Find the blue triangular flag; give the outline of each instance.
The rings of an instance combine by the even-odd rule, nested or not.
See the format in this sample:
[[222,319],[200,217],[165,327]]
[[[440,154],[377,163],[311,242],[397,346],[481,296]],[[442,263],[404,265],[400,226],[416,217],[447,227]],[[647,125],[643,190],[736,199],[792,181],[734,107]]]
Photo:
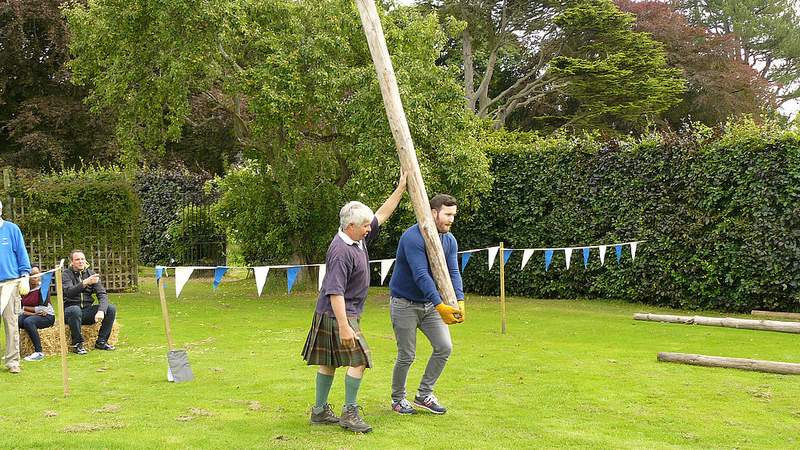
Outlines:
[[552,249],[546,249],[545,252],[545,269],[547,272],[552,261],[553,251]]
[[299,272],[300,268],[298,267],[292,267],[287,269],[287,284],[288,292],[291,293],[292,288],[296,280],[297,275]]
[[215,268],[213,286],[214,289],[217,289],[224,275],[227,271],[229,267],[219,266]]
[[52,280],[53,274],[52,272],[48,272],[41,276],[40,281],[41,281],[40,290],[40,295],[42,304],[45,305],[49,296],[49,291]]
[[164,266],[156,266],[155,269],[155,275],[157,283],[159,282],[161,277],[162,277],[164,270]]
[[504,256],[503,254],[504,261],[503,259],[505,265],[506,264],[512,252],[512,250],[504,250]]
[[464,252],[461,257],[461,260],[462,266],[461,270],[464,271],[468,262],[469,261],[471,256],[471,252]]
[[583,248],[583,257],[585,269],[589,268],[588,267],[588,263],[590,252],[590,248],[586,247],[588,248]]
[[622,246],[620,245],[616,245],[615,248],[616,259],[618,264],[620,263],[622,252]]

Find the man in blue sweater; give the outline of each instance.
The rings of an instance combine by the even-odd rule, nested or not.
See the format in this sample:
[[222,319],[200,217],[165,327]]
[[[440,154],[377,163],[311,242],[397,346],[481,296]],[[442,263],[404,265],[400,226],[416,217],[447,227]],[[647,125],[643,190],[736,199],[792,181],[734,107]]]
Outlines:
[[[31,270],[31,266],[22,233],[17,225],[13,223],[0,218],[0,284],[3,284],[0,293],[0,306],[5,334],[5,352],[3,361],[10,373],[20,373],[20,365],[18,316],[21,309],[21,295],[27,295],[29,288],[28,276]],[[2,216],[2,205],[0,201],[0,216]]]
[[406,398],[406,382],[409,369],[415,358],[417,329],[419,328],[428,339],[433,349],[414,401],[415,405],[436,414],[444,414],[446,409],[433,394],[434,385],[443,371],[452,349],[451,337],[447,325],[463,322],[464,300],[462,281],[457,262],[458,245],[454,236],[449,232],[457,211],[457,201],[451,196],[439,193],[430,202],[433,218],[440,236],[448,270],[460,309],[454,308],[443,303],[432,276],[422,235],[418,224],[408,228],[402,235],[398,245],[395,265],[390,282],[390,311],[398,352],[393,372],[392,389],[392,409],[399,414],[415,414],[415,410]]

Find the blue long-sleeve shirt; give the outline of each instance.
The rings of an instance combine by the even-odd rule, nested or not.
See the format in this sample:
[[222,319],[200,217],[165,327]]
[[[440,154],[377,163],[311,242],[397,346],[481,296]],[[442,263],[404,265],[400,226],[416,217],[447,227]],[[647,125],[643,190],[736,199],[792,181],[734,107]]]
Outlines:
[[[414,225],[406,230],[401,237],[398,246],[394,268],[389,285],[391,296],[418,302],[431,302],[435,305],[442,303],[441,297],[436,287],[428,261],[424,240],[418,225]],[[448,270],[457,300],[464,300],[463,286],[457,260],[458,243],[450,232],[440,235]]]
[[0,227],[0,281],[18,278],[23,275],[30,273],[31,266],[28,254],[21,231],[17,225],[8,221],[3,221]]

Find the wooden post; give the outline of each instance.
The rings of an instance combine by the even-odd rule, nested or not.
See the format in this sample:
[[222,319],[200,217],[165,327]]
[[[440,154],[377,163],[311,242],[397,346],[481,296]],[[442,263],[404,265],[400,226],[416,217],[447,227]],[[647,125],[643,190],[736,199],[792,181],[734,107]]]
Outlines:
[[738,358],[731,358],[690,354],[664,352],[660,352],[658,355],[658,361],[671,362],[700,366],[713,367],[734,368],[744,370],[783,374],[789,374],[800,375],[800,364],[794,363],[779,362]]
[[800,322],[788,322],[764,320],[757,320],[745,319],[692,316],[663,315],[644,313],[635,313],[633,319],[638,320],[701,325],[746,329],[794,333],[800,333]]
[[161,306],[168,346],[168,350],[171,351],[174,349],[168,312],[165,293],[164,288],[164,276],[162,275],[158,282],[159,291]]
[[57,320],[61,351],[62,380],[64,397],[67,397],[69,392],[68,383],[67,354],[67,348],[64,319],[64,303],[63,286],[62,282],[63,276],[62,272],[63,268],[64,260],[62,259],[55,271],[55,277],[57,296],[58,317]]
[[453,287],[449,275],[439,235],[434,222],[430,206],[407,121],[404,112],[394,71],[374,0],[355,0],[357,5],[376,71],[389,123],[395,142],[401,166],[407,175],[407,187],[418,223],[424,240],[433,278],[441,295],[443,302],[454,307],[458,307]]
[[505,296],[504,269],[505,263],[504,247],[504,244],[505,243],[501,242],[499,251],[500,257],[500,295],[501,317],[501,333],[504,334],[506,333],[506,319]]

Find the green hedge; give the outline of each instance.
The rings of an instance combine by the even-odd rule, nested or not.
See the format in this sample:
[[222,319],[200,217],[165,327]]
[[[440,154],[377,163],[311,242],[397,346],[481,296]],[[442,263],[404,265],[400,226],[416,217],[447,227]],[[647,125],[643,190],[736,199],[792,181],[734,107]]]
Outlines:
[[[800,138],[797,133],[770,126],[758,127],[750,123],[729,124],[721,135],[712,136],[709,129],[688,129],[676,134],[652,136],[633,142],[601,144],[592,139],[540,138],[530,134],[499,133],[494,136],[492,160],[495,182],[492,192],[483,198],[480,213],[459,221],[454,228],[462,249],[482,247],[504,241],[509,248],[561,247],[643,240],[632,263],[627,245],[619,266],[610,247],[605,266],[601,268],[596,248],[592,253],[588,270],[584,270],[582,255],[574,251],[570,270],[565,269],[563,252],[555,252],[551,269],[545,273],[542,252],[535,253],[523,272],[519,270],[522,252],[513,253],[505,276],[508,293],[542,298],[605,297],[681,308],[747,311],[754,308],[800,311]],[[498,294],[498,263],[489,274],[486,269],[486,251],[473,256],[464,273],[466,288],[475,293]]]

